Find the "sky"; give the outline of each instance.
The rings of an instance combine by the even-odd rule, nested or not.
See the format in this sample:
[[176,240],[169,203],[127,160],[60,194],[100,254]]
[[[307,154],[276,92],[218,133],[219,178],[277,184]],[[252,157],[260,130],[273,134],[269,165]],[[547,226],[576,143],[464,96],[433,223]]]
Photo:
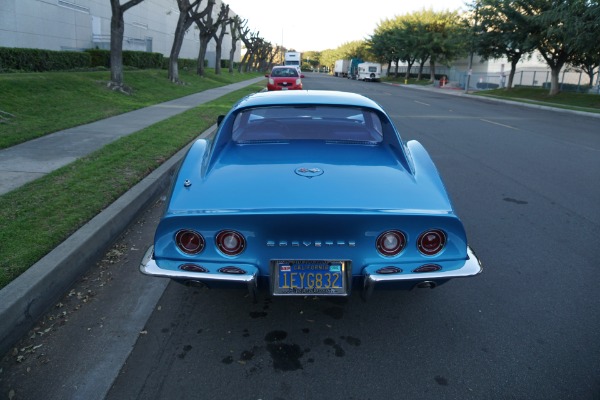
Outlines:
[[381,21],[429,8],[437,11],[465,9],[465,0],[336,0],[222,0],[225,4],[229,4],[231,10],[247,21],[247,27],[253,32],[258,32],[259,36],[275,45],[282,45],[288,49],[302,52],[309,51],[322,51],[328,49],[335,49],[345,43],[357,40],[364,40],[371,36]]

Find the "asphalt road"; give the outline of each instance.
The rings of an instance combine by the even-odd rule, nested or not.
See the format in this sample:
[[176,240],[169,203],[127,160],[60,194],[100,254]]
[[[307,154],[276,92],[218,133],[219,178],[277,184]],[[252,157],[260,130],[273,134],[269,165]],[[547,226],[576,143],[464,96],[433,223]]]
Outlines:
[[[136,268],[144,248],[151,240],[161,209],[160,200],[141,217],[112,249],[42,322],[16,353],[2,362],[0,397],[13,394],[13,399],[59,398],[104,399],[398,399],[600,399],[600,308],[598,260],[600,256],[600,119],[432,92],[309,74],[304,82],[306,89],[333,89],[359,92],[375,99],[391,114],[404,140],[418,139],[428,149],[440,171],[458,213],[465,225],[470,243],[484,263],[484,273],[475,278],[454,281],[433,290],[425,289],[408,292],[375,292],[369,303],[362,302],[356,294],[346,300],[261,297],[253,304],[243,291],[212,291],[169,283],[161,297],[162,287],[150,290],[157,280],[139,275]],[[155,310],[147,321],[136,318],[134,310],[150,306]]]

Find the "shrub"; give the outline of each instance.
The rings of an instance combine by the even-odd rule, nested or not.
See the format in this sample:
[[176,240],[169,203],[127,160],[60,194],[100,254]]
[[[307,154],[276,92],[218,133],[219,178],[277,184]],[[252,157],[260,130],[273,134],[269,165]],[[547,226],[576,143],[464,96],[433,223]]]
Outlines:
[[488,82],[477,82],[476,87],[479,89],[497,89],[499,86],[499,84]]
[[91,60],[90,55],[84,52],[70,51],[56,51],[39,49],[9,48],[0,47],[0,72],[4,72],[14,70],[32,72],[38,72],[64,70],[83,68],[89,68]]

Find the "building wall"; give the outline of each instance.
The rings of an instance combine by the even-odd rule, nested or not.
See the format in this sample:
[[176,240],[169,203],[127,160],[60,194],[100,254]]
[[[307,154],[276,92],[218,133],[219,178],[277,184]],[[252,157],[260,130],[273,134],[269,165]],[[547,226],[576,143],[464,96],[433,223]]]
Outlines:
[[[109,0],[0,0],[0,46],[5,47],[32,48],[55,50],[74,50],[79,51],[92,48],[110,49],[110,23],[112,14]],[[123,50],[131,50],[158,52],[168,57],[173,43],[173,36],[179,15],[179,11],[175,0],[147,0],[129,9],[124,15],[125,26]],[[179,58],[197,59],[200,44],[197,29],[191,27],[186,34]],[[215,66],[215,44],[212,39],[208,46],[206,58],[210,68]],[[228,59],[231,46],[231,35],[226,35],[223,43],[222,58]],[[213,15],[215,19],[220,9],[220,0],[213,8]],[[238,43],[234,60],[239,62],[241,45]]]

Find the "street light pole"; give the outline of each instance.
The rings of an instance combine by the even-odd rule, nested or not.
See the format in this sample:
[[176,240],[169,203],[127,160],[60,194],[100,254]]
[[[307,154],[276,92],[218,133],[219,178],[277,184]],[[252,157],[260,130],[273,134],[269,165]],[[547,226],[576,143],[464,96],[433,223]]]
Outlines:
[[467,75],[465,89],[465,93],[468,93],[472,72],[474,52],[474,45],[477,25],[478,23],[478,14],[479,4],[478,0],[475,4],[475,17],[470,47],[470,54]]

